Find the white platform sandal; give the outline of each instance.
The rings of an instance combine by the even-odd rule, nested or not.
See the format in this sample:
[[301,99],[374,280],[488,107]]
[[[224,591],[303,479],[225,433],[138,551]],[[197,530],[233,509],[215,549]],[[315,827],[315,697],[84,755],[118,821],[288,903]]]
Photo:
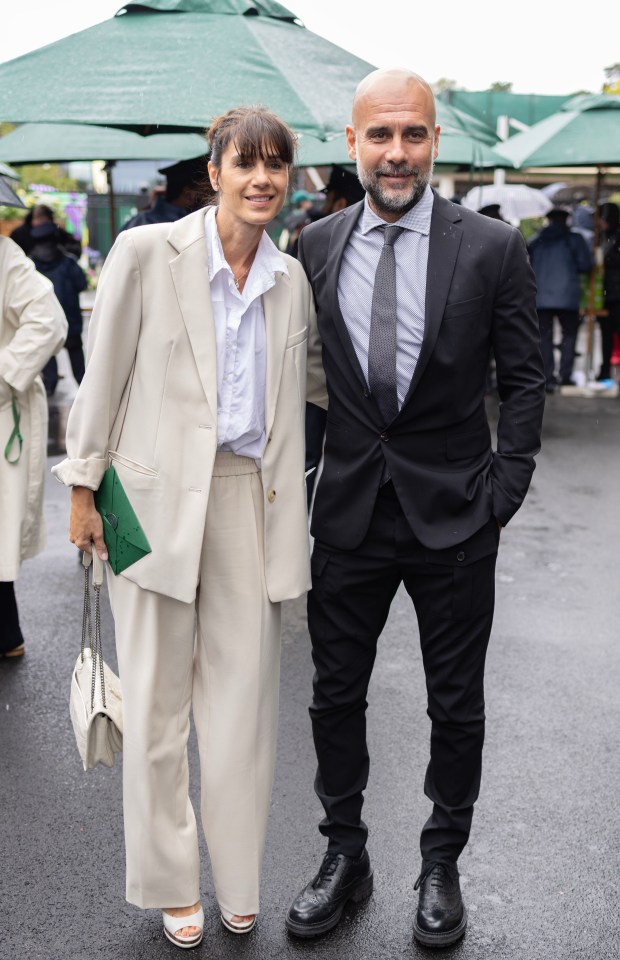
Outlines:
[[[192,915],[181,917],[174,917],[162,910],[162,916],[165,935],[171,943],[183,949],[189,949],[198,946],[201,942],[203,937],[204,919],[204,912],[201,905],[199,910]],[[178,932],[186,927],[195,927],[199,928],[199,933],[192,936],[179,936]]]
[[222,922],[228,930],[236,934],[247,934],[253,929],[256,923],[256,915],[252,916],[250,920],[237,921],[232,918],[236,915],[233,914],[222,912],[221,915]]

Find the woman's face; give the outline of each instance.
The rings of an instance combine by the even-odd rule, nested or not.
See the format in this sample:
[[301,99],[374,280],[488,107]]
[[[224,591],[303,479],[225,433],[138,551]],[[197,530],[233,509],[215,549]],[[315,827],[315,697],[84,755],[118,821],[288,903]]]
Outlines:
[[220,211],[227,216],[252,226],[264,226],[276,217],[283,205],[287,194],[289,178],[289,167],[284,161],[276,157],[262,159],[250,160],[240,157],[232,140],[223,153],[219,168],[215,168],[211,162],[208,164],[211,183],[218,196]]

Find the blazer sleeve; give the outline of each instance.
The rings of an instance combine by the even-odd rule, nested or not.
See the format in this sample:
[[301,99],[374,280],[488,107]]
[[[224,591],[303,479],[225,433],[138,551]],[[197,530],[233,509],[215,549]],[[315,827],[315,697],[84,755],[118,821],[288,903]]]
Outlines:
[[88,335],[86,371],[69,415],[66,438],[67,458],[51,470],[66,485],[80,485],[97,490],[108,464],[108,444],[125,389],[129,382],[136,354],[140,332],[142,295],[140,266],[131,234],[124,233],[118,237],[106,260],[99,282]]
[[540,347],[539,326],[535,307],[536,285],[523,239],[519,231],[513,230],[507,244],[496,291],[493,318],[493,346],[500,403],[496,450],[491,468],[493,511],[500,524],[505,525],[519,508],[527,492],[535,466],[534,457],[539,451],[545,398],[545,382]]
[[36,271],[33,263],[14,242],[7,239],[2,267],[5,274],[3,278],[4,300],[2,306],[5,322],[16,330],[11,339],[0,351],[0,380],[17,392],[23,392],[29,389],[48,360],[62,348],[67,334],[67,322],[63,311],[54,293],[51,282]]
[[[328,399],[325,375],[322,362],[322,344],[318,329],[315,300],[313,291],[310,303],[308,323],[309,328],[307,366],[307,382],[306,399],[308,403],[312,403],[324,409],[328,407]],[[298,258],[312,287],[312,278],[304,258],[303,245],[303,230],[299,236],[298,251]]]

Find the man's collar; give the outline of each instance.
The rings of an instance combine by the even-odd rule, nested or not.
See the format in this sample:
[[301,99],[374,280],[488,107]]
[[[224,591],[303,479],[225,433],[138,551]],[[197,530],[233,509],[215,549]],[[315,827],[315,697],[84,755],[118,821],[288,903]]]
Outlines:
[[[430,226],[434,197],[433,192],[428,184],[417,204],[408,211],[397,221],[393,225],[428,235],[430,231]],[[386,226],[386,221],[380,218],[371,208],[369,204],[368,195],[366,195],[360,225],[361,233],[365,235],[375,228]]]

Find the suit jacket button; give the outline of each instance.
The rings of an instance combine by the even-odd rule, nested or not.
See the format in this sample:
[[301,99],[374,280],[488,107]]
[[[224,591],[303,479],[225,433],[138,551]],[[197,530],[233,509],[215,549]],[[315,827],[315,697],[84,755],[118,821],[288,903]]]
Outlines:
[[466,556],[464,551],[460,551],[457,555],[457,560],[461,562],[465,560],[465,556]]
[[273,503],[276,497],[276,491],[274,490],[269,490],[267,496],[268,502]]
[[368,390],[366,389],[364,389],[363,394],[364,398],[369,398],[370,394]]
[[389,435],[385,432],[384,432],[380,434],[380,438],[382,441],[387,442],[389,441]]

